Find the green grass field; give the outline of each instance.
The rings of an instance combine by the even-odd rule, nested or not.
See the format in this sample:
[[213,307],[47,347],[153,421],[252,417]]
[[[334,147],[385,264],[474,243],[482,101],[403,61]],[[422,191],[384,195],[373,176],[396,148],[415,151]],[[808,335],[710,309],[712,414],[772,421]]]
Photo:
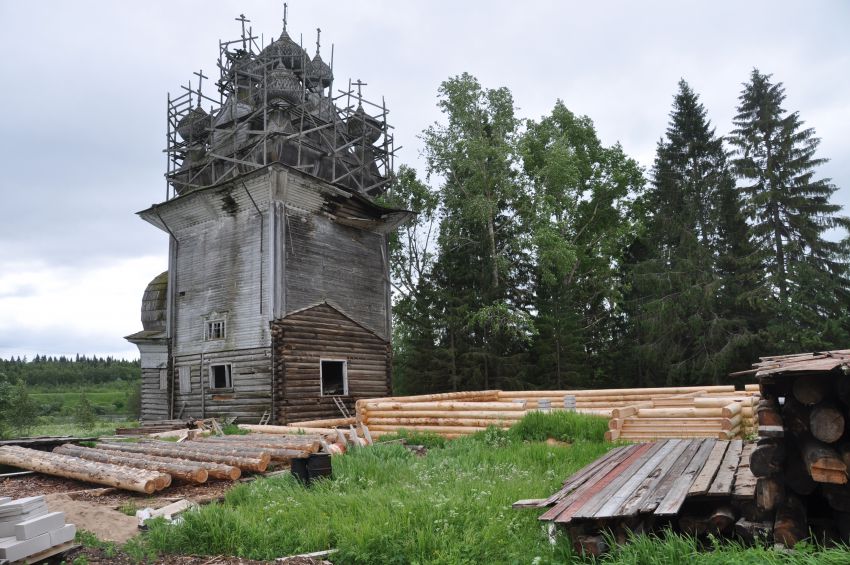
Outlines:
[[[306,489],[288,474],[235,487],[222,503],[208,505],[185,515],[180,525],[155,524],[140,542],[146,553],[229,555],[264,559],[334,548],[333,563],[395,564],[590,563],[574,553],[564,538],[551,545],[535,510],[513,510],[510,506],[516,499],[545,497],[556,491],[567,476],[613,447],[601,440],[606,426],[604,419],[565,413],[531,415],[509,432],[493,429],[450,442],[432,436],[412,437],[410,441],[431,446],[426,457],[417,456],[397,443],[356,450],[333,459],[334,478]],[[849,563],[850,555],[844,551],[810,548],[792,553],[742,548],[733,544],[722,545],[709,552],[701,551],[694,540],[670,535],[662,539],[641,537],[598,562],[642,564],[797,563]],[[564,447],[539,442],[549,436],[572,442]]]
[[89,386],[84,388],[78,387],[33,387],[29,389],[29,396],[39,405],[39,412],[41,416],[59,421],[72,414],[80,399],[81,394],[85,394],[96,413],[101,416],[129,416],[129,408],[128,401],[133,389],[139,383],[127,382],[113,382]]

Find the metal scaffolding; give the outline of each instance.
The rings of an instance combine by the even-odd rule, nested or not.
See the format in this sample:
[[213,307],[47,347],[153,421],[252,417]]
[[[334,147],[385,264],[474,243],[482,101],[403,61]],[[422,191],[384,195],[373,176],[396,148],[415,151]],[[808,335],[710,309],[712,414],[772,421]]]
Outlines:
[[363,81],[348,81],[347,88],[334,91],[333,46],[329,65],[320,58],[320,32],[317,28],[316,53],[311,59],[300,42],[295,42],[287,32],[285,11],[283,31],[278,39],[263,47],[246,24],[251,22],[242,15],[238,19],[243,30],[239,39],[219,42],[217,100],[203,93],[205,74],[197,71],[197,88],[182,86],[182,95],[167,98],[167,199],[278,162],[368,196],[377,196],[386,190],[394,169],[394,146],[392,128],[387,122],[388,111],[384,99],[379,105],[362,97]]

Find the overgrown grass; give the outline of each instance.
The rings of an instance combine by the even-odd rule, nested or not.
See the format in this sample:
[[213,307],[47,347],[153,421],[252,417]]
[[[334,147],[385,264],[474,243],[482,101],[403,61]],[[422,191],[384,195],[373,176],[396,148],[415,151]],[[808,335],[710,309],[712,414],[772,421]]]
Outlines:
[[337,548],[334,563],[477,563],[528,562],[539,556],[539,562],[559,562],[559,552],[549,544],[535,511],[513,511],[510,506],[516,499],[547,496],[557,489],[564,478],[611,447],[607,444],[579,440],[567,448],[523,441],[502,430],[493,428],[474,436],[451,441],[441,447],[432,443],[427,457],[417,457],[399,443],[354,450],[333,460],[334,478],[306,488],[289,475],[274,477],[231,489],[224,501],[185,514],[181,525],[153,525],[145,539],[149,547],[164,552],[216,555],[227,554],[268,560],[290,554]]
[[798,544],[793,551],[774,550],[763,547],[745,547],[735,542],[727,541],[714,543],[707,546],[690,537],[667,533],[660,536],[640,535],[633,536],[627,545],[613,547],[610,553],[595,563],[604,564],[645,565],[775,565],[837,565],[850,563],[850,548],[844,547],[825,548],[806,543]]
[[537,441],[544,441],[550,438],[567,442],[583,440],[600,442],[604,441],[604,435],[608,428],[608,418],[586,415],[574,412],[562,411],[549,412],[551,413],[531,412],[510,429],[512,436],[520,440]]
[[[672,535],[660,537],[638,536],[629,544],[596,561],[576,554],[565,537],[558,535],[556,544],[550,544],[537,510],[512,510],[511,503],[521,498],[545,498],[560,487],[562,480],[612,447],[599,439],[604,430],[592,416],[554,414],[529,416],[511,430],[490,429],[468,437],[448,442],[428,436],[400,433],[412,443],[428,445],[428,455],[419,458],[397,442],[354,450],[333,459],[334,477],[307,488],[287,474],[238,486],[229,492],[224,501],[185,513],[182,524],[154,523],[133,549],[137,554],[149,556],[156,552],[211,555],[231,555],[262,559],[335,548],[334,563],[392,564],[397,563],[471,564],[482,563],[575,563],[678,564],[773,563],[781,564],[850,563],[850,556],[843,550],[824,550],[806,547],[793,553],[743,548],[735,544],[721,544],[707,552],[694,539]],[[569,441],[570,445],[549,445],[536,440],[551,437]]]

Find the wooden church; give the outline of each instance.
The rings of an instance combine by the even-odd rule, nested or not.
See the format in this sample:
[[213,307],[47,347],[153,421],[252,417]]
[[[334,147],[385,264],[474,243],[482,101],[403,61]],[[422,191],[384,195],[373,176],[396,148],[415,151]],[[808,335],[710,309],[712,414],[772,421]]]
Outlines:
[[212,97],[202,91],[204,72],[197,73],[197,88],[185,87],[182,95],[168,100],[168,160],[166,200],[139,213],[140,217],[169,235],[169,269],[149,283],[142,300],[142,330],[125,338],[139,347],[142,369],[142,420],[237,417],[239,422],[285,423],[340,415],[340,403],[350,411],[358,398],[386,396],[391,393],[391,293],[389,275],[388,235],[413,214],[379,205],[374,199],[386,191],[392,177],[393,142],[385,105],[367,102],[360,81],[334,91],[333,68],[321,58],[318,33],[313,57],[286,32],[286,15],[280,38],[261,46],[241,15],[242,37],[220,44],[218,90]]

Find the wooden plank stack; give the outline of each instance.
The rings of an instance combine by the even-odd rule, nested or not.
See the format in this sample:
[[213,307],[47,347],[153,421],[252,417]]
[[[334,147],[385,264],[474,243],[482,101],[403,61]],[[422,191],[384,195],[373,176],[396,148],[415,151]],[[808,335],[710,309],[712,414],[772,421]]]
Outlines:
[[739,525],[751,521],[755,505],[755,481],[750,472],[746,456],[753,447],[740,440],[725,441],[705,438],[701,439],[673,439],[617,447],[568,478],[561,489],[548,498],[537,501],[522,501],[514,507],[549,508],[539,519],[566,529],[578,551],[598,556],[608,550],[605,533],[610,531],[618,542],[624,543],[630,532],[653,532],[667,528],[691,535],[734,536]]
[[57,550],[69,547],[77,531],[74,525],[65,523],[65,516],[63,512],[49,512],[43,496],[36,496],[14,500],[0,496],[0,562],[36,562],[55,554]]
[[756,408],[759,430],[758,444],[751,456],[750,467],[757,480],[758,530],[771,533],[774,543],[791,546],[813,533],[820,541],[839,540],[850,543],[850,484],[847,479],[850,462],[850,434],[847,424],[850,419],[850,350],[837,351],[761,358],[752,370],[741,373],[754,373],[759,382],[762,397]]
[[613,409],[606,438],[610,441],[618,440],[643,441],[666,438],[703,437],[713,437],[717,439],[730,439],[749,435],[755,432],[754,405],[758,397],[754,392],[712,393],[697,392],[644,401],[634,405]]

